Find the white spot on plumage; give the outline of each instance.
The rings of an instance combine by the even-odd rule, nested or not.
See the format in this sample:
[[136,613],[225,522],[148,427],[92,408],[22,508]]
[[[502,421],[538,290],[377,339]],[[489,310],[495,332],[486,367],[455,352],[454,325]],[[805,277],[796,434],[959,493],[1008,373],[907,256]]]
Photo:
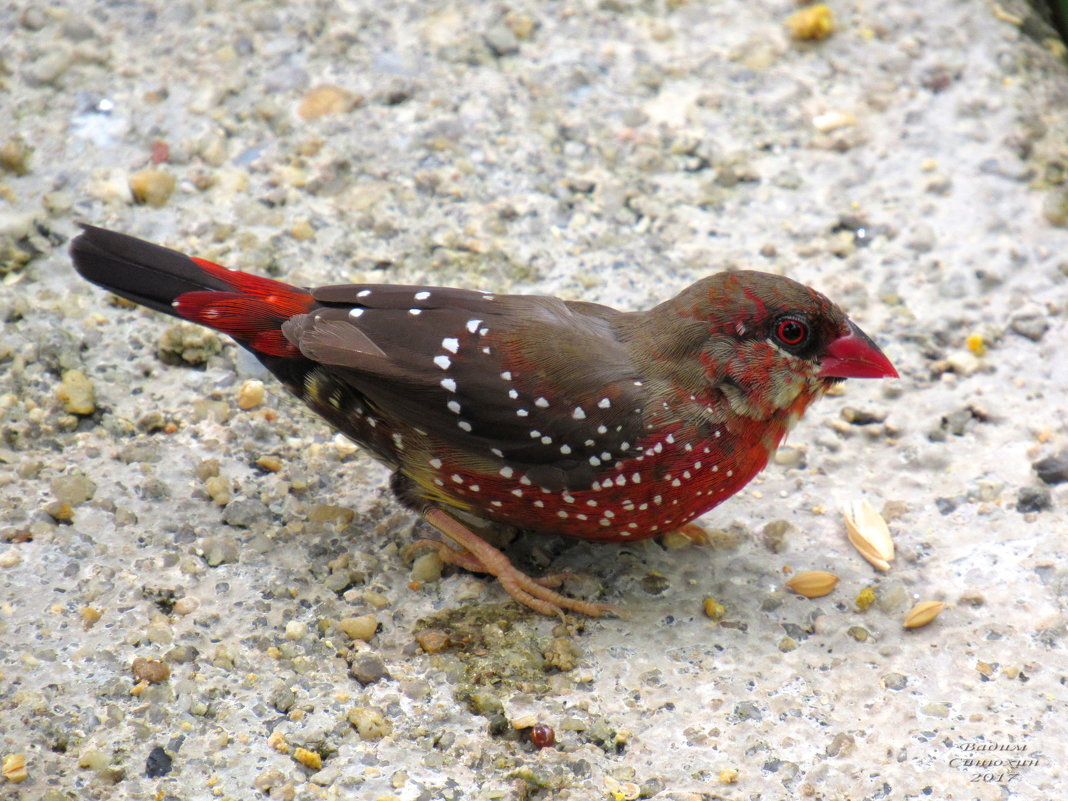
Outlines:
[[678,479],[676,479],[671,482],[671,486],[676,487],[680,487],[682,482]]
[[459,343],[458,339],[453,337],[443,338],[441,344],[442,348],[454,354],[458,352]]
[[602,435],[607,433],[607,427],[603,425],[599,425],[597,428],[597,433]]
[[641,478],[640,473],[636,472],[632,474],[631,479],[632,483],[637,484],[641,482]]
[[440,369],[444,370],[448,369],[451,365],[451,361],[448,356],[442,355],[437,355],[433,360],[434,364],[438,366]]
[[455,393],[457,390],[457,384],[455,380],[451,378],[442,379],[440,383],[442,387],[451,392]]
[[519,489],[514,489],[510,491],[513,495],[520,498],[523,497],[523,490]]
[[503,458],[503,452],[499,449],[495,447],[490,449],[492,454],[499,458]]
[[461,406],[456,400],[451,400],[446,403],[448,409],[454,413],[458,415],[461,411]]
[[597,507],[598,504],[596,500],[591,499],[586,502],[587,507],[588,506],[593,507]]
[[434,483],[438,486],[444,486],[444,482],[439,478],[434,478]]
[[518,409],[516,412],[517,416],[522,417],[527,417],[529,414],[528,410],[524,409]]
[[443,464],[441,460],[437,458],[431,458],[428,463],[432,467],[435,469],[440,469]]
[[488,347],[484,347],[481,349],[484,354],[489,355],[490,355],[491,351],[492,350]]
[[354,308],[349,311],[349,316],[354,319],[358,318],[366,311],[362,308]]
[[574,503],[575,497],[566,492],[562,493],[562,499],[567,503]]
[[543,444],[547,445],[552,444],[552,438],[549,436],[542,436],[540,440],[542,444]]
[[511,478],[514,474],[513,468],[509,466],[505,466],[500,469],[499,474],[506,478]]
[[585,412],[581,406],[577,406],[572,413],[572,418],[576,420],[582,420],[586,418]]
[[607,518],[614,518],[615,516],[614,512],[610,510],[604,510],[603,515]]
[[601,518],[598,522],[601,526],[607,527],[611,525],[611,521],[609,519],[605,518]]
[[512,373],[509,371],[504,371],[499,374],[501,378],[506,381],[512,381]]
[[610,408],[611,404],[610,399],[605,397],[599,401],[597,405],[599,408],[606,409]]
[[626,483],[626,477],[621,475],[616,478],[615,482],[616,486],[624,486]]
[[571,454],[572,450],[569,445],[563,444],[565,445],[561,445],[559,449],[561,454],[566,455]]
[[644,511],[648,509],[648,503],[643,503],[638,506],[638,510],[640,511]]
[[451,474],[451,480],[459,484],[463,484],[463,477],[458,474]]
[[412,308],[410,309],[409,310],[409,314],[413,316],[417,316],[421,314],[422,313],[422,309],[416,308]]
[[584,514],[579,513],[575,515],[576,519],[584,521],[588,519],[588,516]]
[[668,434],[665,439],[665,442],[669,444],[674,444],[675,440],[673,434]]
[[503,505],[501,501],[495,500],[491,500],[490,503],[495,507],[500,507]]
[[421,291],[414,294],[414,299],[420,301],[428,299],[430,296],[430,291]]
[[365,289],[358,292],[356,296],[358,298],[362,298],[366,297],[371,294],[371,289]]
[[612,454],[606,451],[600,453],[601,460],[606,462],[612,460]]
[[661,505],[662,501],[662,496],[658,494],[658,495],[654,496],[653,500],[654,504],[659,505]]
[[733,475],[733,470],[729,470],[726,472],[726,476],[728,477],[732,477]]
[[476,333],[477,330],[482,321],[479,319],[474,319],[467,321],[466,326],[467,330],[472,334]]
[[541,432],[538,430],[532,430],[528,433],[532,439],[535,439],[541,436]]
[[468,421],[461,420],[457,422],[459,427],[466,432],[472,432],[472,426]]
[[488,327],[483,327],[478,332],[480,336],[484,336],[488,334],[490,332],[489,331]]
[[567,512],[563,510],[559,510],[556,515],[562,519],[566,519],[569,515],[568,512]]
[[539,397],[534,401],[535,405],[541,408],[546,408],[550,405],[548,400],[543,397]]
[[598,466],[601,464],[601,460],[595,456],[591,456],[588,460],[591,466]]
[[514,399],[518,399],[519,395],[518,391],[514,389],[510,389],[508,393],[509,398]]
[[687,470],[682,473],[684,479],[690,480],[692,477],[691,473]]
[[532,481],[525,475],[520,477],[520,483],[526,486],[532,485]]
[[543,501],[539,500],[535,500],[532,505],[538,508],[544,508],[545,505]]
[[480,485],[476,484],[469,485],[469,489],[474,492],[479,492],[480,490]]

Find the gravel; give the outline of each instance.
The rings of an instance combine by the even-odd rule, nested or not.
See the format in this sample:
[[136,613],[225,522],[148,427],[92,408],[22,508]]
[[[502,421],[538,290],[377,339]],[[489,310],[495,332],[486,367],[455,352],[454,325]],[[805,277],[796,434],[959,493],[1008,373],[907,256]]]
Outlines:
[[[147,798],[543,799],[740,797],[1037,799],[1058,797],[1068,714],[1064,700],[1068,417],[1066,341],[1068,68],[1023,2],[831,3],[836,28],[827,36],[823,11],[799,42],[784,27],[794,3],[583,2],[194,3],[14,0],[0,17],[0,321],[0,794],[18,801]],[[896,382],[850,381],[806,415],[785,450],[755,483],[704,518],[711,542],[611,546],[519,534],[507,549],[525,569],[580,574],[567,584],[626,608],[627,619],[554,621],[515,607],[497,586],[424,557],[414,572],[402,551],[426,532],[388,496],[386,470],[300,409],[229,341],[111,299],[73,274],[65,249],[79,221],[115,228],[228,265],[308,285],[356,281],[450,284],[646,307],[718,268],[779,271],[824,290],[882,345],[903,376]],[[860,498],[885,511],[898,552],[888,573],[874,571],[847,542],[841,511]],[[828,570],[840,578],[832,594],[813,601],[785,591],[784,581],[799,570]],[[962,763],[995,744],[1000,759],[1023,759],[1004,777]],[[947,604],[927,627],[903,630],[904,612],[924,600]],[[553,728],[556,744],[538,749],[529,740],[530,720]]]

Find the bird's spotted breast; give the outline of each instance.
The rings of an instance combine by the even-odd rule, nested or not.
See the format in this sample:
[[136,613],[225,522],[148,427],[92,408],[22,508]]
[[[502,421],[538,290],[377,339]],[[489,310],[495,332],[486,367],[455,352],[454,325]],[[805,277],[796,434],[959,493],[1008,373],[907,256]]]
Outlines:
[[495,473],[466,468],[463,455],[429,458],[423,468],[414,470],[411,477],[462,508],[477,509],[482,517],[518,527],[598,541],[617,541],[648,538],[681,527],[738,491],[765,466],[769,453],[762,441],[740,440],[717,427],[699,439],[693,429],[679,428],[659,431],[639,442],[636,455],[605,463],[590,486],[583,489],[558,489],[542,486],[520,467],[502,463]]

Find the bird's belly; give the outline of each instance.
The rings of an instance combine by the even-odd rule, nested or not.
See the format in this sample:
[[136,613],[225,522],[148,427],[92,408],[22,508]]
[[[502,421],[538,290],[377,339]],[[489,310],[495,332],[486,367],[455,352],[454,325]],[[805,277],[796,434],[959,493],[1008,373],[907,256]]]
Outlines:
[[[643,454],[611,463],[590,488],[581,490],[553,490],[537,485],[516,469],[503,469],[504,475],[479,474],[450,466],[446,461],[429,482],[433,498],[494,521],[522,528],[599,541],[618,541],[642,539],[665,533],[688,523],[740,490],[765,466],[770,452],[762,441],[750,442],[726,437],[704,441],[687,441],[682,437],[661,433],[655,441],[643,442]],[[425,475],[420,483],[429,486]]]

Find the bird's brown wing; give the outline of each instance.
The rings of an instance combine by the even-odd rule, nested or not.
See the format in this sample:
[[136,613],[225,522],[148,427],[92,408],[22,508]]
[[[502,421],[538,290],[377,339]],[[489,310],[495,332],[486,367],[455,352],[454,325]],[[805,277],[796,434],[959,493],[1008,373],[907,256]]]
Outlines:
[[636,452],[643,426],[642,384],[625,346],[616,338],[611,321],[618,312],[590,304],[570,304],[550,297],[495,295],[463,290],[414,286],[350,285],[311,290],[320,307],[285,323],[284,334],[308,358],[324,366],[333,378],[354,388],[384,416],[426,433],[456,451],[522,465],[545,487],[578,488],[591,484],[600,466]]

